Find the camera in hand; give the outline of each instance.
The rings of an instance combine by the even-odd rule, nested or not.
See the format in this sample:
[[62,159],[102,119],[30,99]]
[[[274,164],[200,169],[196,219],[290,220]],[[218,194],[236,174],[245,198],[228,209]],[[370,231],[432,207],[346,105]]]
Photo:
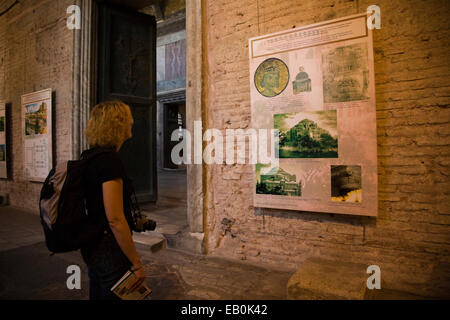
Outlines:
[[133,230],[137,232],[151,231],[155,230],[156,226],[156,222],[153,220],[149,219],[145,216],[140,214],[138,214],[134,216],[134,226]]

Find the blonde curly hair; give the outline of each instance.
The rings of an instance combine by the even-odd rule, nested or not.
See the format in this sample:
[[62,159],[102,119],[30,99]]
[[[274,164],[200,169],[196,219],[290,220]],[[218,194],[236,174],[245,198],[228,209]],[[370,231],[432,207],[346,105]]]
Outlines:
[[127,135],[128,126],[133,123],[132,115],[129,106],[118,100],[108,101],[95,105],[90,112],[90,118],[88,122],[87,129],[85,132],[87,139],[87,143],[92,147],[117,147]]

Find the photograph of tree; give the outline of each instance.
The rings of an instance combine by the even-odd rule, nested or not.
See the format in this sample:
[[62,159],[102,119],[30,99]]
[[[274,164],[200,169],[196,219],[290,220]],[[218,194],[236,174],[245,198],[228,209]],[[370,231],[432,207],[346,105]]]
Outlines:
[[331,165],[331,200],[337,202],[352,202],[357,203],[362,202],[362,195],[361,172],[361,166]]
[[283,169],[279,166],[272,166],[269,164],[265,165],[261,164],[256,164],[256,194],[268,194],[290,196],[294,196],[301,197],[301,190],[302,186],[301,182],[296,174],[292,174]]
[[338,158],[338,152],[337,114],[336,110],[329,110],[325,111],[320,111],[293,113],[274,114],[274,128],[279,130],[279,158]]
[[0,144],[0,161],[6,161],[6,157],[5,144]]

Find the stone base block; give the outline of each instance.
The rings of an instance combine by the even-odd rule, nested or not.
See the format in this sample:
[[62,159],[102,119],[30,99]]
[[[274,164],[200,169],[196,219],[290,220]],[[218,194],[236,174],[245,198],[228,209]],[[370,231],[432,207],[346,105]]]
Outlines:
[[369,276],[366,272],[367,266],[365,265],[345,262],[330,261],[318,258],[312,258],[305,261],[297,271],[292,276],[288,282],[287,289],[287,298],[291,300],[340,300],[344,299],[359,300],[363,300],[367,289],[366,282]]
[[198,254],[204,254],[203,238],[204,240],[204,233],[193,233],[186,230],[180,232],[175,235],[166,235],[168,247],[177,249],[189,251]]
[[159,233],[152,231],[148,231],[140,233],[134,232],[133,235],[133,239],[135,243],[138,243],[147,247],[153,252],[156,252],[164,248],[166,248],[166,240],[164,236]]

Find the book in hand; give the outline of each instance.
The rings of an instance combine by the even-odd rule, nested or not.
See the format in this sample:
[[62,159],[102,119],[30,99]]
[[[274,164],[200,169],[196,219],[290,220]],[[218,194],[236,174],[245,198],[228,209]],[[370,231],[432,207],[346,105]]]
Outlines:
[[129,289],[136,281],[136,275],[130,270],[125,273],[125,274],[111,289],[117,296],[123,300],[143,300],[146,296],[152,292],[148,286],[143,283],[136,289],[130,294]]

